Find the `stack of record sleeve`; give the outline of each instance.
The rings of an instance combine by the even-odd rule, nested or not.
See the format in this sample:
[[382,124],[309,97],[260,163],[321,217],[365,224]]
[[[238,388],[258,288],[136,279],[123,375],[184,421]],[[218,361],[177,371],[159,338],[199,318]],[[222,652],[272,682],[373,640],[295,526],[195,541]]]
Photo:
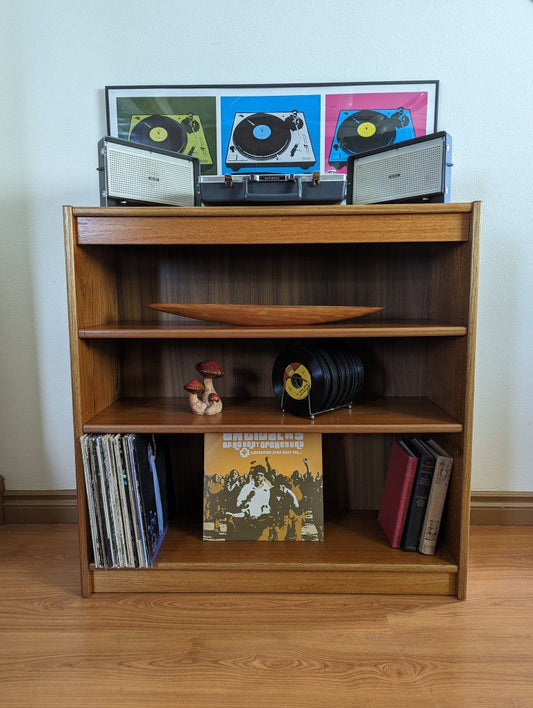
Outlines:
[[94,555],[94,565],[98,568],[146,568],[152,566],[168,527],[166,453],[162,439],[150,435],[122,434],[91,434],[80,437],[83,462],[88,511]]

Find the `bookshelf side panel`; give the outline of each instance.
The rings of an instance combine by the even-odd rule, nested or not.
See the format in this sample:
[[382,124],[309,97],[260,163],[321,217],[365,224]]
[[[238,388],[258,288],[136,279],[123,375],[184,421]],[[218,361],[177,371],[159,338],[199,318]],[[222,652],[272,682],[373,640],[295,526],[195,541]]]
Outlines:
[[116,400],[118,391],[118,358],[115,345],[89,345],[78,337],[80,327],[101,321],[111,321],[117,317],[116,279],[114,275],[114,256],[112,251],[90,254],[87,249],[77,247],[77,224],[70,207],[64,207],[64,225],[70,340],[74,435],[80,554],[81,588],[84,596],[91,594],[93,587],[89,564],[92,558],[82,458],[79,443],[83,423],[100,410]]
[[454,464],[445,513],[444,539],[459,566],[457,582],[457,596],[464,599],[466,592],[470,511],[471,468],[475,353],[477,311],[480,223],[480,204],[476,202],[472,206],[469,241],[443,253],[442,259],[435,261],[430,282],[430,315],[447,320],[448,313],[453,313],[457,323],[467,325],[467,336],[440,340],[428,362],[426,374],[426,394],[431,400],[463,423],[463,433],[443,438],[443,445],[454,457]]
[[470,291],[468,325],[466,371],[466,392],[464,404],[463,432],[464,444],[464,467],[462,491],[460,552],[458,559],[457,594],[460,600],[466,598],[467,584],[470,518],[471,478],[473,427],[474,393],[475,361],[477,324],[480,243],[481,233],[481,202],[474,202],[471,226],[470,238],[472,245],[472,251],[470,277]]

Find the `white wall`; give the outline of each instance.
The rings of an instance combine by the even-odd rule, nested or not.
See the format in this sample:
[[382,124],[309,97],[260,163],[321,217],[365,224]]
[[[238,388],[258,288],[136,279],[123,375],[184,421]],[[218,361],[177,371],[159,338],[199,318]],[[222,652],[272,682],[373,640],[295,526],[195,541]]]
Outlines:
[[328,3],[324,0],[262,1],[204,0],[203,4],[170,1],[32,0],[2,1],[0,33],[1,128],[0,132],[2,245],[0,317],[1,355],[0,470],[9,489],[57,489],[74,487],[67,315],[61,216],[61,204],[97,205],[96,142],[105,132],[104,85],[156,84],[314,82],[440,79],[439,128],[450,132],[454,141],[453,200],[460,201],[479,199],[484,201],[476,390],[473,485],[476,490],[533,490],[530,448],[533,378],[529,368],[532,346],[533,278],[531,213],[531,149],[533,4],[528,0],[475,0],[378,2],[371,7],[361,2]]

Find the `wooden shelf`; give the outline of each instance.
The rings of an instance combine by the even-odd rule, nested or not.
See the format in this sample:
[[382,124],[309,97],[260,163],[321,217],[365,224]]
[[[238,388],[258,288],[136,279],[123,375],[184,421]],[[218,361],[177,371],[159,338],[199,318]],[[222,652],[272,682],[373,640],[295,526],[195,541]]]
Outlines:
[[83,339],[215,339],[310,338],[366,338],[389,337],[426,337],[465,336],[468,329],[464,326],[419,320],[395,322],[397,321],[348,322],[309,326],[237,326],[191,320],[180,320],[173,324],[132,322],[103,324],[79,329],[79,337]]
[[439,549],[438,554],[431,556],[406,552],[391,548],[378,524],[375,512],[348,512],[340,518],[326,519],[326,536],[324,542],[266,542],[262,543],[241,541],[233,542],[203,542],[200,524],[188,523],[170,527],[154,567],[158,569],[171,568],[184,570],[193,568],[205,570],[214,569],[231,569],[248,570],[270,568],[283,570],[300,569],[304,570],[325,569],[393,570],[399,565],[403,570],[457,572],[457,565],[445,550]]
[[203,433],[207,432],[240,431],[282,431],[336,433],[453,433],[462,431],[462,424],[426,398],[404,397],[369,401],[347,408],[317,416],[314,420],[299,418],[288,413],[281,413],[278,402],[273,397],[238,401],[224,398],[224,410],[216,416],[196,416],[189,411],[186,398],[127,398],[118,400],[83,424],[83,432],[117,433],[132,432],[157,433]]
[[[248,591],[286,592],[311,586],[317,581],[317,574],[327,572],[331,583],[325,592],[364,591],[364,584],[370,575],[373,589],[393,573],[395,583],[401,578],[406,591],[445,592],[454,587],[458,567],[448,552],[442,548],[433,556],[404,552],[389,546],[379,526],[374,512],[348,512],[340,517],[326,520],[326,536],[324,542],[287,542],[281,543],[263,542],[202,542],[201,524],[181,524],[170,527],[153,569],[142,571],[114,570],[93,570],[95,589],[111,591],[131,591],[134,587],[136,573],[143,573],[143,588],[148,582],[151,590],[184,590],[188,582],[200,583],[204,590],[230,591],[245,584]],[[271,573],[276,573],[275,585],[266,586]]]

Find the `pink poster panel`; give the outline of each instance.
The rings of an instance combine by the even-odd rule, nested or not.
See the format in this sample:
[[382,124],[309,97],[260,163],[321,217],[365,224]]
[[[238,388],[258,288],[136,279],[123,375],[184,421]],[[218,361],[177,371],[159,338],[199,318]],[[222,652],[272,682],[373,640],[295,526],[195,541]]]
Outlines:
[[433,126],[428,126],[428,93],[424,91],[382,92],[371,93],[325,94],[325,148],[324,155],[326,171],[332,170],[341,173],[346,173],[346,161],[349,155],[425,135],[433,130]]

